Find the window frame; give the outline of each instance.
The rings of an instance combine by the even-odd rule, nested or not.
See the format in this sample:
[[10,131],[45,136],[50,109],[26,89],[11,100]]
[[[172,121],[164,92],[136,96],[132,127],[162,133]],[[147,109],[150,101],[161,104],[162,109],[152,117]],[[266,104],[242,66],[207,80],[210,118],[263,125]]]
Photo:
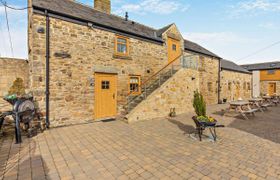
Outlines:
[[[115,38],[115,54],[121,56],[128,56],[130,51],[130,47],[129,49],[130,45],[129,38],[124,36],[118,35],[116,35]],[[119,44],[126,45],[126,53],[119,52],[118,50],[118,46]],[[126,44],[124,43],[118,42],[118,39],[124,39],[126,40]]]
[[267,75],[275,75],[276,74],[276,70],[274,69],[270,69],[272,70],[267,70]]
[[[141,94],[142,90],[141,89],[141,75],[129,75],[128,88],[129,94],[136,95],[137,95]],[[131,82],[131,78],[137,78],[138,80],[138,86],[139,88],[137,92],[133,91],[132,92],[130,88]]]

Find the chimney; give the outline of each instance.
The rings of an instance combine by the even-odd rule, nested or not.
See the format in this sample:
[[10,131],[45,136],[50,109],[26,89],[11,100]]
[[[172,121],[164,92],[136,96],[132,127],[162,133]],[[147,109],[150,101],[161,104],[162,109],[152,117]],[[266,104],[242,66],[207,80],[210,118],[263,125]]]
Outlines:
[[111,1],[109,0],[94,0],[94,9],[108,14],[111,14]]

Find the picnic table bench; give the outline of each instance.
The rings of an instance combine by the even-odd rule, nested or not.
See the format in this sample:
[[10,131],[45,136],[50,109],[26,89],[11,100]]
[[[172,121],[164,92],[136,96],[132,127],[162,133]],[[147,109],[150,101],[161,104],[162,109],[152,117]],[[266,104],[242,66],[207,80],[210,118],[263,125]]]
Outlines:
[[250,106],[250,102],[248,101],[235,101],[233,102],[229,102],[230,106],[227,110],[224,115],[230,111],[232,109],[233,109],[243,117],[247,120],[250,119],[246,116],[249,114],[253,116],[255,116],[255,112],[259,111],[257,110],[259,109],[252,109]]

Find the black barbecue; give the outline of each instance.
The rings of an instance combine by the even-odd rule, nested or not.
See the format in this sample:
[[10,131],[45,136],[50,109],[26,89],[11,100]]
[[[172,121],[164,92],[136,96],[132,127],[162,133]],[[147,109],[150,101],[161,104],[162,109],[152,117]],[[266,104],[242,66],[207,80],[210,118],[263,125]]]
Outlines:
[[[33,133],[34,128],[40,128],[41,132],[43,129],[41,121],[40,114],[38,111],[38,107],[37,109],[34,102],[32,96],[18,97],[14,96],[15,97],[6,97],[3,99],[10,103],[13,107],[12,111],[3,112],[0,116],[0,131],[3,126],[5,119],[6,116],[12,116],[15,124],[15,129],[16,143],[20,143],[22,142],[21,133],[21,124],[28,133],[28,136],[32,136],[32,131]],[[36,124],[36,127],[34,127],[34,124]]]

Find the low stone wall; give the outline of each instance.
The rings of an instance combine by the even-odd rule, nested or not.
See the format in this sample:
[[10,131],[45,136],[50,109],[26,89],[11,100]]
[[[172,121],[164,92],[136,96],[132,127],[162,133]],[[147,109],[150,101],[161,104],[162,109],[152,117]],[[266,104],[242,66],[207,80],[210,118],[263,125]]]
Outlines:
[[232,71],[222,70],[221,73],[221,99],[227,99],[227,101],[232,101],[237,100],[240,98],[244,99],[248,99],[252,97],[252,75],[250,74],[236,72]]
[[199,89],[199,72],[195,70],[187,69],[181,69],[171,78],[166,82],[158,89],[154,92],[145,100],[136,107],[131,113],[127,115],[128,121],[130,123],[138,121],[148,120],[150,119],[168,116],[171,108],[175,108],[177,114],[180,114],[188,112],[193,111],[192,103],[194,91]]
[[9,89],[12,85],[16,78],[21,78],[25,81],[24,82],[26,89],[28,88],[29,72],[28,63],[26,60],[20,59],[4,58],[0,58],[0,111],[10,110],[10,105],[6,102],[3,99],[4,96],[8,94]]

